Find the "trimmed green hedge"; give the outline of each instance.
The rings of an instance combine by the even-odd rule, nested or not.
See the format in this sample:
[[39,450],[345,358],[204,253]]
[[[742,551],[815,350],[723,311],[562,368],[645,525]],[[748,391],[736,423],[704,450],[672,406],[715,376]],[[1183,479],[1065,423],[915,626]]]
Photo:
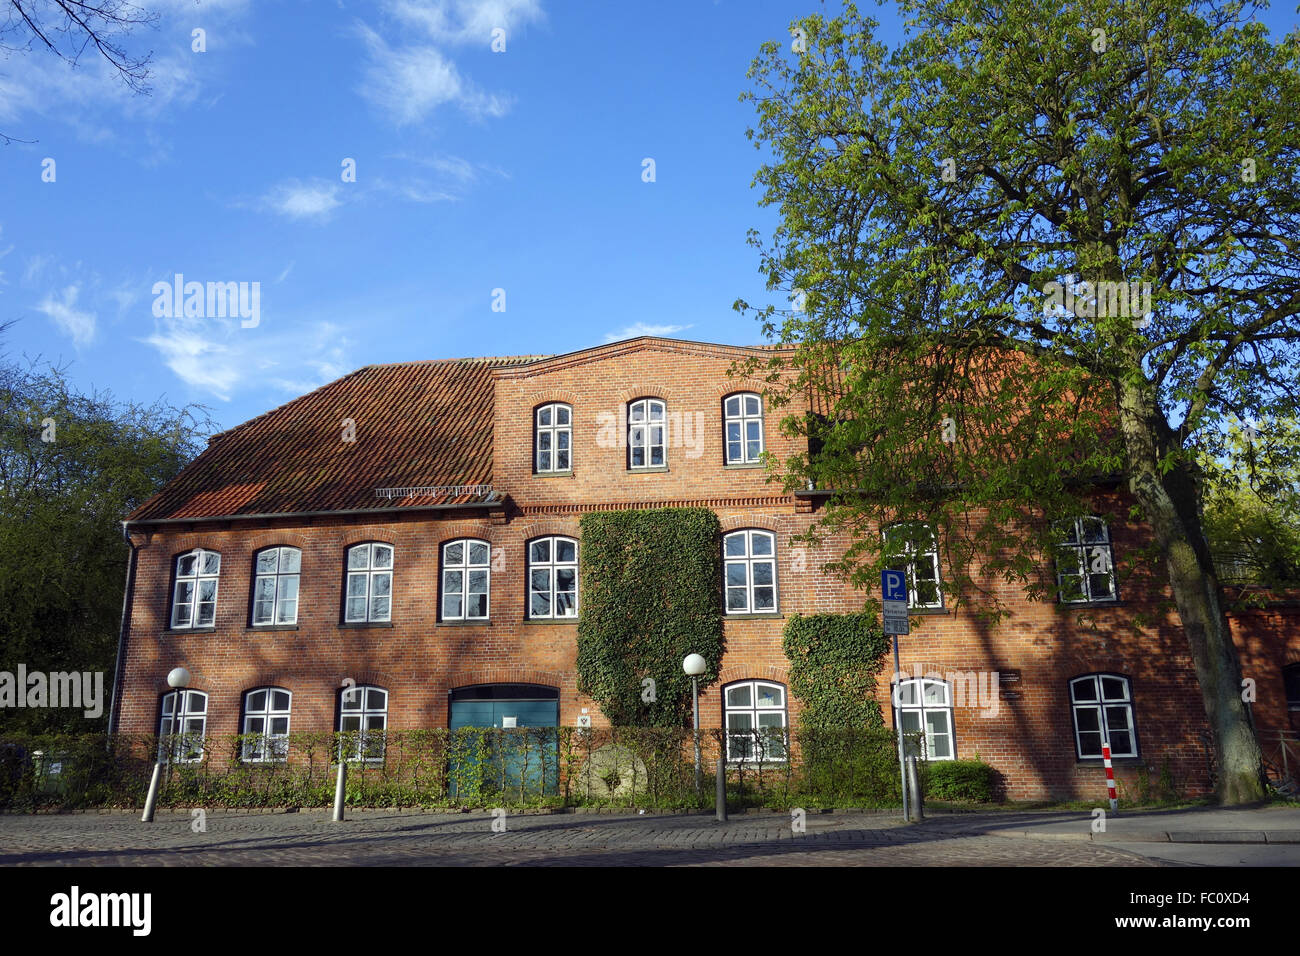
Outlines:
[[997,770],[979,760],[955,760],[951,761],[932,761],[924,764],[922,787],[928,799],[987,803],[995,801],[998,783]]
[[880,728],[884,723],[879,704],[875,698],[876,678],[883,668],[889,641],[882,632],[875,613],[863,612],[850,614],[795,615],[785,626],[783,644],[785,653],[790,662],[789,674],[790,692],[803,703],[801,727],[832,731],[847,728]]
[[721,579],[720,524],[717,515],[707,508],[674,508],[590,513],[581,517],[582,559],[580,563],[582,608],[578,623],[577,658],[578,689],[595,700],[606,717],[617,726],[682,726],[689,723],[691,708],[691,679],[682,672],[682,661],[691,652],[704,656],[707,667],[699,682],[702,689],[715,681],[724,649],[719,589]]

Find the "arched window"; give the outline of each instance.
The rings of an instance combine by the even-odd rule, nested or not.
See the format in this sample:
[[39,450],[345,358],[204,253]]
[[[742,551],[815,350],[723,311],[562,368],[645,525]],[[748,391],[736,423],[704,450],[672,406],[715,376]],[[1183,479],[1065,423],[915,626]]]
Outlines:
[[724,536],[724,565],[726,600],[727,614],[772,613],[777,612],[777,599],[775,534],[760,530],[740,530]]
[[913,608],[941,608],[943,604],[940,582],[937,539],[932,526],[921,522],[906,522],[888,526],[883,531],[889,568],[904,573],[908,589],[908,607]]
[[787,752],[785,734],[788,725],[786,691],[782,685],[766,681],[751,680],[729,684],[724,689],[724,722],[727,729],[728,761],[785,760]]
[[340,733],[354,735],[344,742],[345,752],[349,759],[378,760],[384,757],[388,702],[388,692],[381,687],[364,686],[344,687],[340,693]]
[[561,403],[552,403],[537,408],[535,415],[535,451],[534,464],[535,472],[540,474],[568,472],[572,470],[572,411],[569,405]]
[[281,688],[267,687],[248,691],[244,696],[242,759],[249,762],[272,762],[287,760],[292,692]]
[[387,622],[391,620],[392,583],[395,551],[391,545],[380,543],[366,543],[350,547],[347,552],[347,576],[345,606],[345,623]]
[[489,616],[490,579],[490,545],[485,541],[470,539],[460,539],[445,543],[442,548],[442,620],[486,620]]
[[1112,601],[1117,598],[1113,549],[1108,528],[1104,520],[1095,516],[1085,516],[1058,523],[1057,571],[1060,600],[1064,603],[1086,603]]
[[1108,740],[1112,757],[1138,757],[1130,680],[1123,675],[1099,673],[1076,677],[1069,682],[1077,756],[1081,759],[1103,757],[1102,747]]
[[929,678],[914,678],[895,683],[893,690],[893,706],[896,724],[900,720],[903,733],[924,733],[926,760],[955,760],[955,745],[951,691],[947,682]]
[[665,403],[661,400],[647,398],[630,403],[628,407],[628,429],[629,469],[666,467],[666,434],[667,424]]
[[726,464],[748,464],[760,462],[764,448],[762,400],[758,393],[746,392],[727,396],[724,400],[724,428],[726,439]]
[[533,539],[528,544],[528,617],[534,619],[559,618],[577,618],[578,543],[574,539],[558,536]]
[[295,625],[297,620],[301,554],[298,549],[290,547],[270,547],[257,552],[254,562],[255,574],[251,621],[254,626],[281,625]]
[[160,760],[174,760],[178,762],[195,762],[203,759],[208,697],[206,693],[193,690],[171,691],[163,696],[159,728],[160,744]]
[[210,627],[215,626],[215,613],[221,557],[219,553],[199,548],[176,557],[171,622],[171,629]]

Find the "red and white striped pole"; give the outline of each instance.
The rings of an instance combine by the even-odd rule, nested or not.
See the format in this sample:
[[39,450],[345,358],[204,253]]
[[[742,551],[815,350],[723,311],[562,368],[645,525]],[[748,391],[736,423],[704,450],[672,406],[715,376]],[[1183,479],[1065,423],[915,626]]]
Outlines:
[[1108,794],[1110,806],[1112,812],[1117,812],[1117,794],[1111,758],[1111,750],[1109,744],[1105,743],[1102,748],[1104,765],[1106,773]]

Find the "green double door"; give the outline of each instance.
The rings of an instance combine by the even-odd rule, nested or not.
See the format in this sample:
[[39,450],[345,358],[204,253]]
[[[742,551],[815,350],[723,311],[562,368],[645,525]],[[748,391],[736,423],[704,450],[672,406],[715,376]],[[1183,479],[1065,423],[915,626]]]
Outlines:
[[[509,688],[486,687],[454,692],[450,706],[449,725],[455,742],[451,763],[450,789],[453,796],[475,786],[484,798],[497,795],[525,798],[557,792],[558,782],[558,693],[551,699],[499,696]],[[473,728],[496,729],[501,733],[477,734],[463,732]]]

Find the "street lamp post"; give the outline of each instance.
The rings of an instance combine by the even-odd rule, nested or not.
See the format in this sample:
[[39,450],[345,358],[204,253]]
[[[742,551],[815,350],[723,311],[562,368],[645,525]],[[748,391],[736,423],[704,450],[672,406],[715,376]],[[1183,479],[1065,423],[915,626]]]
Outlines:
[[[169,749],[173,746],[177,721],[179,717],[185,690],[190,683],[191,675],[184,667],[176,667],[167,675],[167,683],[173,690],[173,706],[168,727]],[[141,821],[148,823],[153,822],[161,779],[162,765],[162,747],[160,746],[152,776]],[[169,764],[173,757],[169,756]]]
[[699,708],[698,679],[708,668],[705,660],[700,654],[690,654],[683,660],[683,671],[692,678],[693,698],[693,723],[695,788],[698,796],[701,792],[702,787],[701,768],[701,747],[699,733]]

